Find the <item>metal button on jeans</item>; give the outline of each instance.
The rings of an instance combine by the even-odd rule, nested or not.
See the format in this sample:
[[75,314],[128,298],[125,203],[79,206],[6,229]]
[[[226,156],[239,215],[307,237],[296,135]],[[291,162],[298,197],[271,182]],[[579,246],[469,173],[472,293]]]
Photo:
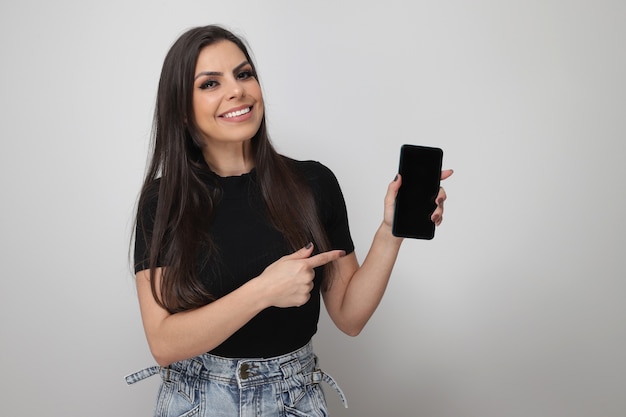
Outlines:
[[244,380],[250,377],[250,365],[246,363],[245,363],[241,365],[239,371],[239,375],[242,380]]

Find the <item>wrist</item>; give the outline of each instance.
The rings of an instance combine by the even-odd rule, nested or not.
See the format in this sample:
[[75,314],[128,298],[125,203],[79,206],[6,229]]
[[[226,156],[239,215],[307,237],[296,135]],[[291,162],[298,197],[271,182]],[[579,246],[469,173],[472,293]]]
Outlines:
[[255,305],[255,309],[259,312],[272,305],[267,301],[268,297],[266,293],[267,288],[262,277],[264,275],[260,275],[245,283],[241,288],[246,290],[250,298],[254,300]]
[[391,245],[395,245],[399,248],[402,243],[404,238],[393,235],[392,230],[392,226],[385,222],[382,222],[376,234],[380,238],[384,240],[387,244]]

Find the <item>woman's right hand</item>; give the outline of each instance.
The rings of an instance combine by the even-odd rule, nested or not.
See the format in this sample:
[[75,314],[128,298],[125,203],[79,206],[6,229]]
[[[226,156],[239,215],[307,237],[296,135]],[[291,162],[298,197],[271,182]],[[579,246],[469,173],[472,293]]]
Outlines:
[[335,250],[324,252],[311,257],[314,245],[310,242],[307,246],[289,255],[284,256],[268,266],[258,278],[263,284],[263,290],[268,296],[268,305],[278,307],[298,307],[306,303],[310,298],[310,294],[314,286],[313,282],[315,275],[315,268],[326,264],[346,255],[344,250]]

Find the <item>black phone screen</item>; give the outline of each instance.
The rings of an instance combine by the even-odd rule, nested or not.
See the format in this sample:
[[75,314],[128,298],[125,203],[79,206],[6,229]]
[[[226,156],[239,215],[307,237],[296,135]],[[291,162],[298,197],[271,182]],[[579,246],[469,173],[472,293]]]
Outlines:
[[396,198],[392,232],[395,236],[422,239],[433,239],[435,232],[435,225],[430,218],[436,207],[435,199],[439,191],[442,165],[443,151],[439,148],[411,145],[403,145],[400,154],[399,172],[402,177],[402,183]]

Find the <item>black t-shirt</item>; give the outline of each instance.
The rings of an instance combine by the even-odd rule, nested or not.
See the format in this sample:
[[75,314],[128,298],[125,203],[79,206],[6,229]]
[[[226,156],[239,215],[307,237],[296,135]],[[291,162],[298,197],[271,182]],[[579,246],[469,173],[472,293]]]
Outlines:
[[[256,179],[256,171],[241,176],[227,177],[214,176],[222,190],[222,197],[216,206],[209,231],[211,238],[218,249],[219,257],[199,262],[197,273],[211,294],[218,298],[229,293],[263,272],[266,267],[283,256],[292,252],[286,240],[271,224],[265,213],[264,205]],[[320,307],[320,287],[322,279],[322,270],[317,268],[311,299],[301,307],[282,308],[272,307],[265,309],[210,353],[225,357],[273,357],[293,351],[305,345],[317,331]],[[343,196],[335,176],[327,167],[315,161],[298,161],[295,166],[310,185],[332,249],[341,249],[350,254],[354,249],[349,230],[345,204]],[[135,252],[136,272],[148,268],[148,251],[142,230],[138,228],[136,235]],[[137,224],[152,227],[157,198],[147,204]]]

